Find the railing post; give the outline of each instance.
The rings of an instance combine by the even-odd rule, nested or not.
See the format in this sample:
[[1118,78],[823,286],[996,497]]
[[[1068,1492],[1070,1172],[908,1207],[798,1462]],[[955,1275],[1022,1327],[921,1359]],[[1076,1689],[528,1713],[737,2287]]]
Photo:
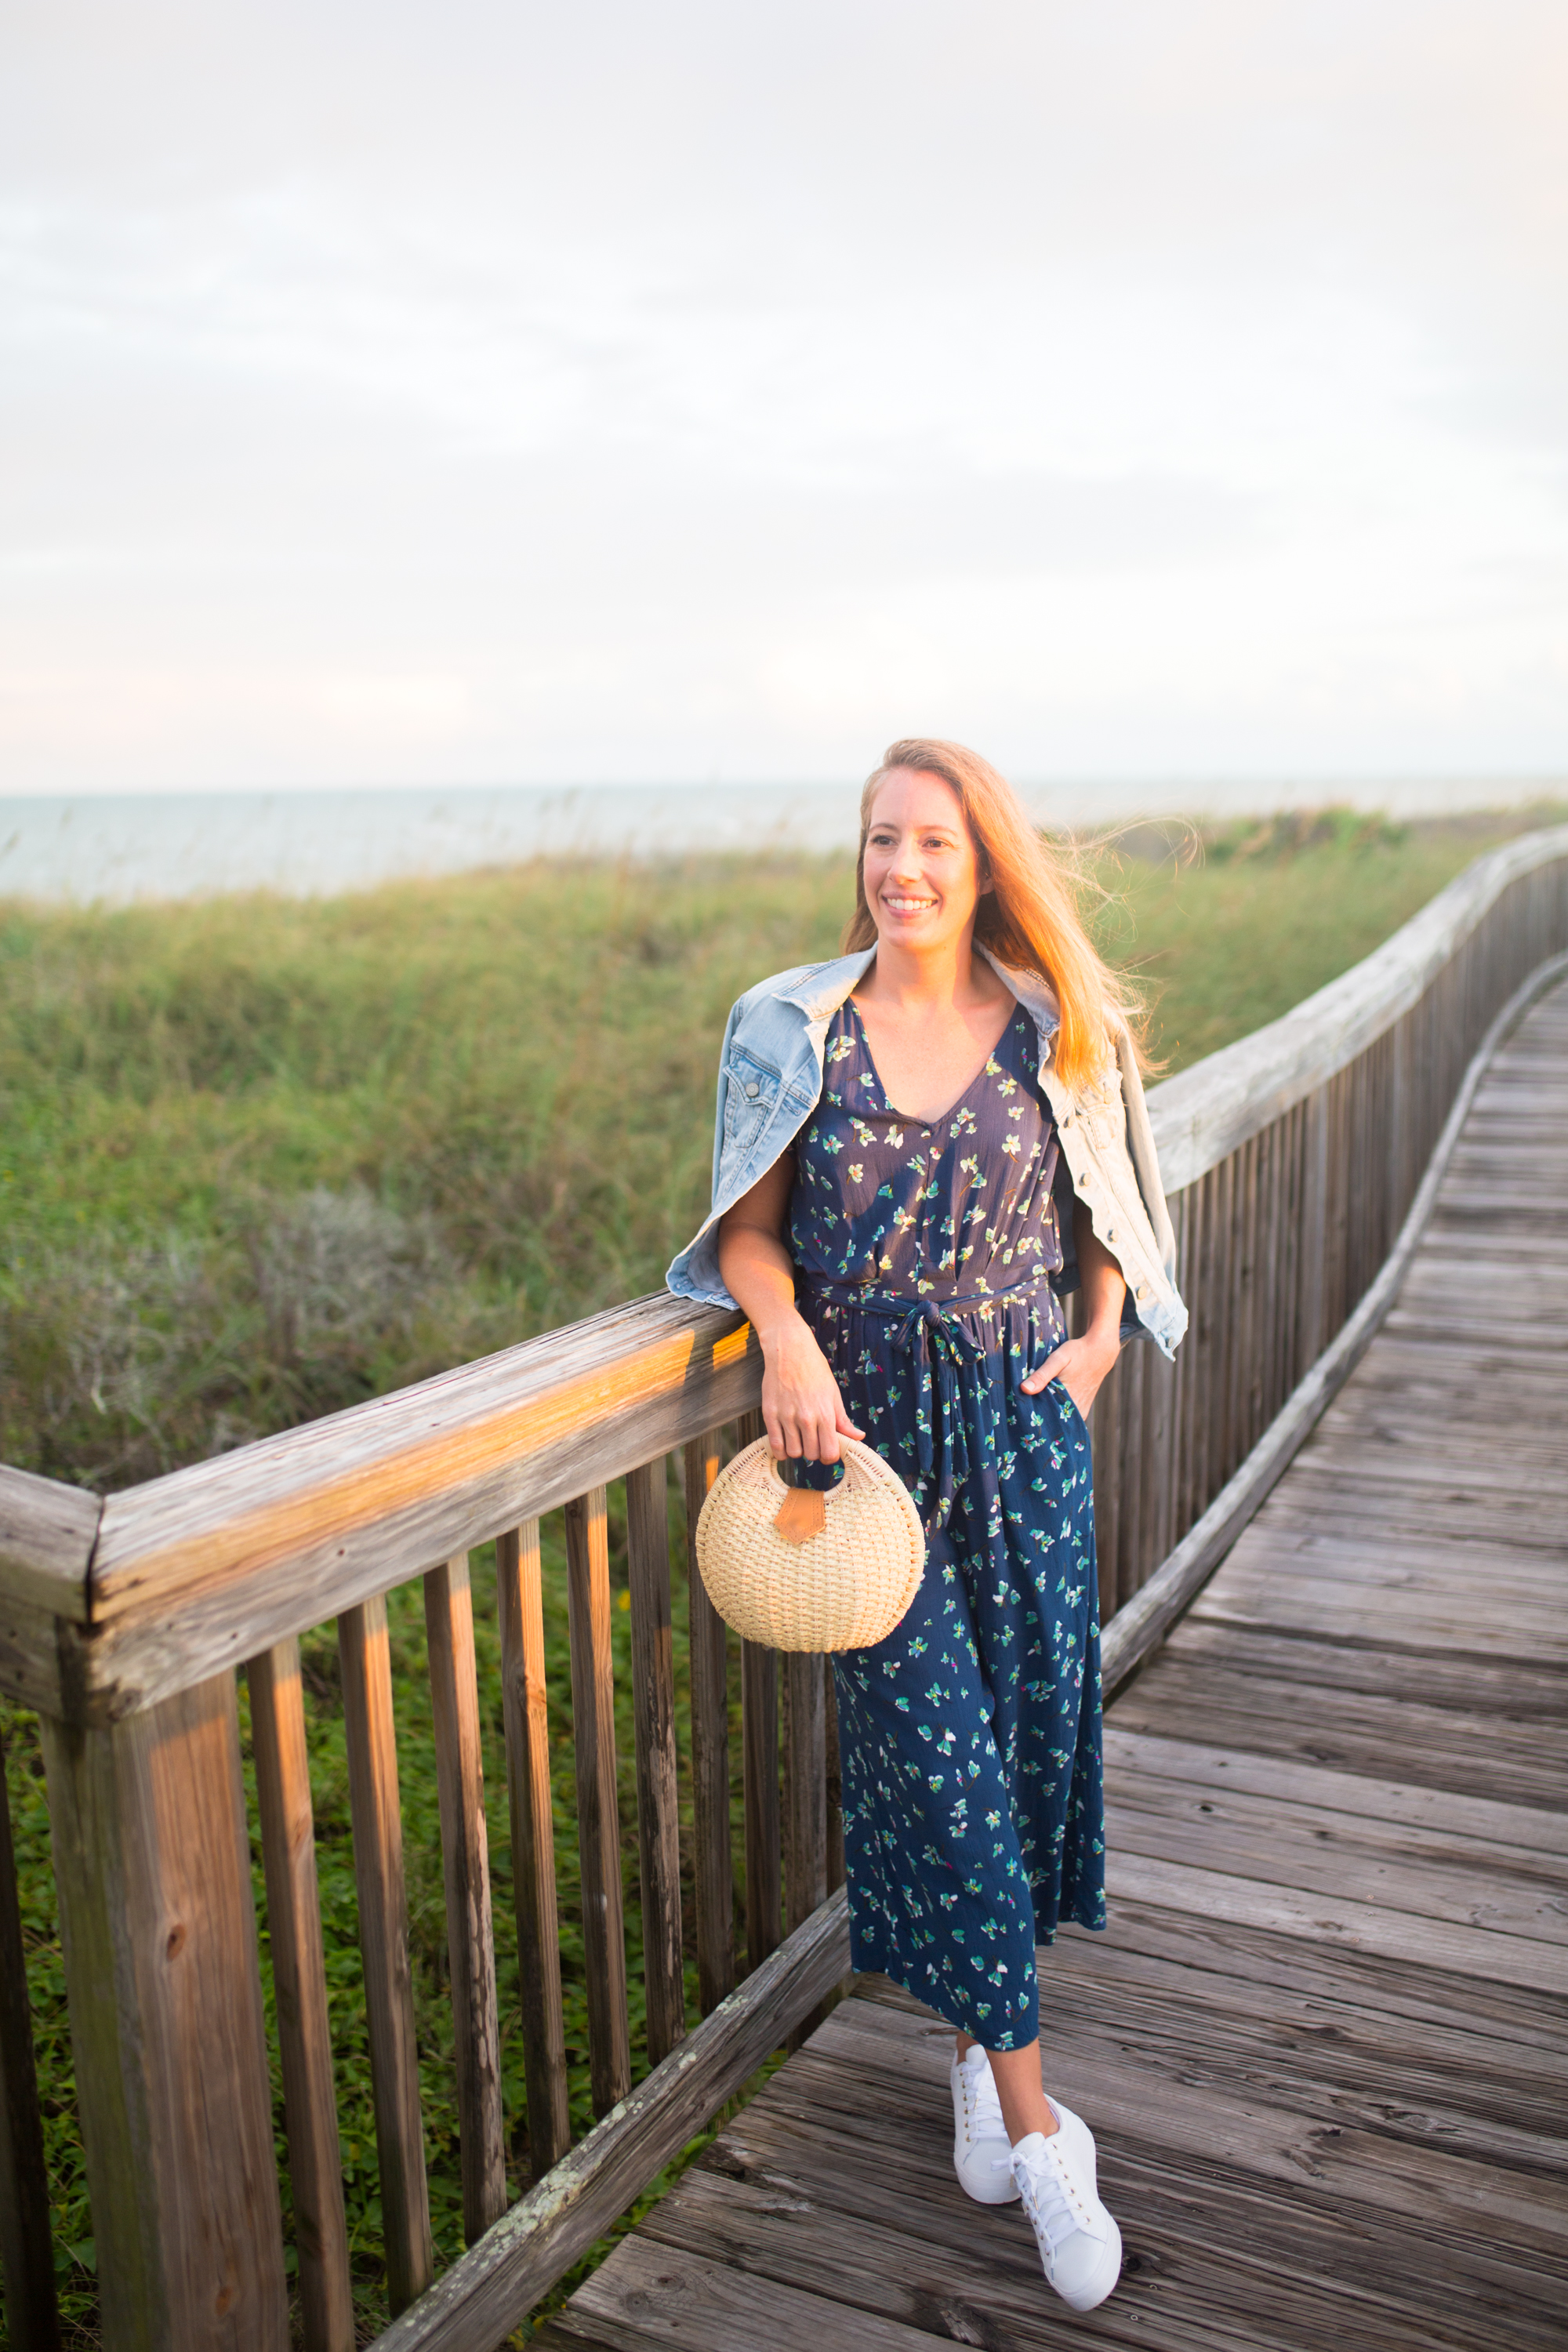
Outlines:
[[225,1673],[109,1727],[82,1730],[42,1717],[79,2105],[96,2242],[103,2340],[110,2352],[284,2352],[289,2336],[280,2219],[233,1673]]

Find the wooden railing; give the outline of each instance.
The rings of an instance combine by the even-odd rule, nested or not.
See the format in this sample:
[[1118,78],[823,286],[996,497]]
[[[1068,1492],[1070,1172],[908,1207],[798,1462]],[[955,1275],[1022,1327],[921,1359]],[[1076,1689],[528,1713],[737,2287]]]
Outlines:
[[[848,1965],[829,1684],[823,1663],[742,1646],[744,1971],[737,1987],[726,1633],[689,1576],[691,1917],[683,1918],[666,1458],[679,1454],[688,1531],[725,1446],[753,1427],[761,1364],[743,1322],[658,1296],[395,1394],[102,1500],[0,1469],[0,1692],[39,1713],[106,2345],[282,2348],[289,2323],[237,1699],[237,1669],[247,1676],[303,2335],[310,2352],[348,2352],[354,2333],[306,1750],[299,1635],[337,1618],[389,2300],[384,2347],[494,2345],[778,2044],[798,2032]],[[1489,1042],[1568,947],[1568,827],[1484,857],[1373,957],[1275,1024],[1155,1089],[1150,1098],[1194,1325],[1173,1367],[1146,1346],[1127,1350],[1095,1410],[1097,1507],[1108,1685],[1155,1643],[1290,1457],[1384,1311]],[[442,1836],[467,2252],[435,2280],[412,1998],[385,1597],[422,1579]],[[13,2343],[54,2342],[52,2263],[8,1825],[0,1803],[0,2240]],[[495,1541],[531,2190],[507,2209],[497,1989],[468,1553]],[[570,2147],[545,1694],[540,1519],[563,1510],[594,2129]],[[614,1722],[606,1488],[626,1484],[647,2075],[632,2090]],[[701,2019],[689,2030],[682,1970],[690,1935]]]

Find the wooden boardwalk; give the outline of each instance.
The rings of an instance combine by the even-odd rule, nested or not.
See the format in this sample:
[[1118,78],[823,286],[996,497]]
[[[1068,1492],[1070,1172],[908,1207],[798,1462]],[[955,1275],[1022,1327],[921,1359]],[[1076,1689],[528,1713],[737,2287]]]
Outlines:
[[866,1979],[533,2342],[604,2352],[917,2352],[939,2345],[1034,2347],[1077,2333],[1163,2352],[1552,2348],[1568,2342],[1568,986],[1535,1008],[1488,1074],[1397,1307],[1315,1435],[1173,1638],[1108,1713],[1111,1929],[1103,1938],[1069,1934],[1041,1965],[1046,2079],[1090,2121],[1128,2254],[1120,2290],[1095,2315],[1076,2319],[1047,2290],[1021,2211],[969,2204],[951,2173],[946,2029],[900,1992]]

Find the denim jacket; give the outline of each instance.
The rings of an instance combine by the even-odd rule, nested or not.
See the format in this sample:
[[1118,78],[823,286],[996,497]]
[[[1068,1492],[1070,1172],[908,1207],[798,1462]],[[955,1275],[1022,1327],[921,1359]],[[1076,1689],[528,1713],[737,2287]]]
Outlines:
[[[698,1302],[733,1308],[718,1267],[718,1220],[756,1183],[791,1143],[820,1099],[826,1027],[871,961],[874,949],[822,963],[793,968],[758,983],[734,1004],[727,1025],[720,1064],[710,1212],[702,1227],[667,1271],[669,1290]],[[1054,1115],[1074,1192],[1089,1208],[1093,1230],[1118,1262],[1128,1284],[1123,1332],[1145,1331],[1169,1357],[1185,1330],[1188,1314],[1174,1284],[1175,1246],[1131,1035],[1118,1024],[1116,1060],[1095,1080],[1070,1089],[1055,1075],[1053,1043],[1059,1018],[1054,995],[1039,976],[1009,969],[979,949],[1037,1025],[1042,1086]],[[1062,1291],[1078,1286],[1076,1254],[1070,1218],[1064,1218]]]

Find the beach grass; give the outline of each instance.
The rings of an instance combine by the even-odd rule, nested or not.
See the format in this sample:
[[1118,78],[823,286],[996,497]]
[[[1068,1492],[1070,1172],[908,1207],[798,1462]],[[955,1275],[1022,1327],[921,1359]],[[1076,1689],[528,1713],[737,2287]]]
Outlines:
[[[707,1205],[716,1043],[733,996],[765,971],[835,952],[853,887],[846,857],[543,864],[312,902],[260,896],[98,912],[0,907],[0,1459],[105,1492],[393,1387],[652,1288]],[[1086,858],[1087,903],[1105,947],[1144,987],[1150,1053],[1172,1071],[1264,1024],[1365,954],[1520,819],[1394,826],[1331,810],[1200,836],[1153,827]],[[336,1646],[326,1628],[304,1640],[313,1787],[351,2228],[365,2333],[380,2325],[379,2215]],[[441,2263],[461,2251],[460,2206],[438,1831],[420,1592],[410,1586],[389,1601],[431,2205]],[[0,1706],[22,1890],[62,2297],[74,2340],[96,2341],[95,2248],[79,2147],[37,1725],[26,1711]],[[545,1590],[563,1957],[574,2129],[591,2121],[561,1530],[545,1526]],[[491,1555],[473,1559],[512,2192],[528,2178]],[[633,2037],[641,2050],[639,1938],[629,1706],[629,1616],[614,1611]],[[671,1493],[678,1661],[684,1659],[684,1537]],[[612,1490],[612,1578],[625,1601],[625,1519]]]

